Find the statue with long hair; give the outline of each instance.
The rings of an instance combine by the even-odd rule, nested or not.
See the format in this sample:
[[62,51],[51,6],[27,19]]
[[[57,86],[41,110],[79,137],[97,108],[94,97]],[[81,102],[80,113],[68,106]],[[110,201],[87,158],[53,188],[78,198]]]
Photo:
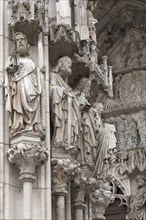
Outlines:
[[42,72],[35,65],[29,54],[29,45],[26,37],[22,32],[17,32],[14,36],[14,51],[9,57],[5,67],[5,85],[6,107],[7,111],[9,111],[10,115],[9,125],[10,127],[10,133],[12,137],[19,133],[30,132],[35,134],[42,138],[44,137],[44,132],[42,127],[41,110],[41,99],[42,91],[44,87],[43,82],[44,84],[44,78]]

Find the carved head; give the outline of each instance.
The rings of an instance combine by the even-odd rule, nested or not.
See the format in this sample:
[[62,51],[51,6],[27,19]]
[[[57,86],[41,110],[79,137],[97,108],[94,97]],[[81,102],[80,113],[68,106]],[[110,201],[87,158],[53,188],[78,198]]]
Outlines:
[[104,109],[104,108],[102,103],[100,102],[96,102],[93,104],[93,108],[95,108],[100,115],[103,111]]
[[94,9],[94,5],[93,1],[88,1],[88,6],[87,4],[89,11],[90,9],[92,13]]
[[136,181],[138,185],[138,188],[146,184],[146,177],[142,175],[138,175],[136,178]]
[[56,73],[59,73],[63,78],[65,77],[69,77],[72,73],[71,67],[72,65],[72,61],[70,57],[66,56],[65,56],[61,58],[60,58],[57,63],[57,64],[53,69],[52,71]]
[[77,90],[79,90],[79,91],[84,93],[86,98],[89,99],[90,98],[91,84],[91,80],[87,78],[83,77],[85,78],[83,78],[80,80],[78,85],[77,86]]
[[29,54],[29,46],[26,36],[21,32],[16,32],[14,36],[14,42],[15,52],[19,54],[21,56],[28,56]]

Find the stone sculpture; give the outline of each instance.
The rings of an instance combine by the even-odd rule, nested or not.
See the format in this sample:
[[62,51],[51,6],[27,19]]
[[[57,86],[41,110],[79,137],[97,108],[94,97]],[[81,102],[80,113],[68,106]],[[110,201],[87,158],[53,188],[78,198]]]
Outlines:
[[90,98],[91,83],[90,79],[86,78],[82,78],[77,86],[76,96],[78,100],[80,108],[82,120],[82,125],[81,123],[82,128],[82,132],[83,144],[85,159],[86,162],[89,163],[93,164],[93,149],[96,145],[95,132],[95,130],[93,122],[94,118],[93,111],[89,102],[88,101]]
[[103,177],[105,171],[106,171],[108,164],[107,164],[109,156],[111,156],[109,152],[112,149],[116,148],[116,143],[117,141],[115,135],[116,130],[114,125],[113,124],[103,123],[101,118],[101,114],[103,111],[103,107],[102,103],[98,103],[96,101],[93,105],[94,109],[96,110],[96,114],[95,123],[99,124],[98,125],[96,132],[96,157],[95,164],[96,162],[95,169],[95,173],[100,176],[102,174]]
[[80,126],[80,114],[78,106],[78,103],[74,93],[71,88],[67,83],[68,78],[71,74],[71,68],[72,62],[70,58],[68,57],[63,57],[58,60],[58,61],[57,65],[53,68],[51,75],[51,81],[50,85],[51,93],[51,100],[52,120],[54,127],[54,131],[52,140],[52,144],[56,146],[65,146],[66,150],[67,148],[79,146],[78,145]]
[[93,14],[93,10],[94,6],[93,1],[89,1],[88,4],[87,14],[88,18],[87,22],[89,31],[89,35],[92,41],[96,42],[97,41],[96,38],[96,29],[95,24],[99,23],[98,22],[97,19],[94,18]]
[[130,212],[128,214],[128,220],[145,220],[146,218],[146,178],[144,176],[140,175],[139,175],[136,177],[136,181],[138,186],[136,194],[130,197]]
[[43,74],[44,70],[43,68],[40,69],[36,67],[33,61],[30,56],[29,51],[29,45],[25,35],[21,32],[17,32],[14,36],[14,50],[8,59],[5,69],[5,86],[6,108],[8,112],[9,110],[10,116],[9,124],[10,128],[10,132],[11,136],[13,136],[19,133],[29,132],[34,133],[38,135],[42,138],[44,137],[44,132],[42,127],[41,114],[41,97],[44,86],[44,78]]

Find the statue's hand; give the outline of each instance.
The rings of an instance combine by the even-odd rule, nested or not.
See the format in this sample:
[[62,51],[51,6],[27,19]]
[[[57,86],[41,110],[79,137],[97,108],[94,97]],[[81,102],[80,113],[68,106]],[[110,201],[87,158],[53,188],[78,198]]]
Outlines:
[[7,72],[10,73],[14,73],[18,70],[19,66],[11,64],[8,68],[7,66]]
[[90,111],[88,110],[92,107],[91,106],[90,104],[86,104],[84,108],[85,111]]
[[68,94],[73,90],[71,88],[67,88],[64,90],[64,94]]
[[40,73],[41,71],[44,75],[46,73],[46,69],[45,66],[43,66],[40,68]]

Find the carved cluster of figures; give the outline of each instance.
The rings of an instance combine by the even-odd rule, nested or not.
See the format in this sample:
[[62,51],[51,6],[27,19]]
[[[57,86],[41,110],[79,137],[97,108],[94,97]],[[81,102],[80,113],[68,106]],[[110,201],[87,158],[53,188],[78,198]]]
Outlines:
[[118,68],[131,68],[133,67],[146,65],[146,48],[145,39],[143,35],[139,40],[133,32],[131,33],[130,33],[121,46],[120,51],[120,60]]
[[[63,57],[58,60],[57,65],[53,69],[51,73],[51,81],[50,85],[51,91],[51,107],[52,121],[54,128],[52,140],[52,145],[65,147],[65,149],[76,148],[80,151],[82,150],[84,153],[84,159],[86,163],[94,164],[96,160],[99,173],[103,172],[102,171],[102,160],[104,160],[107,155],[109,148],[115,148],[116,144],[116,139],[114,134],[115,130],[114,125],[106,124],[102,122],[100,114],[103,109],[102,103],[95,103],[91,106],[89,102],[90,96],[91,84],[91,80],[88,78],[82,78],[74,90],[68,85],[68,79],[71,74],[71,70],[72,62],[69,57]],[[96,157],[97,152],[101,155],[100,163]]]
[[[72,72],[71,70],[72,62],[71,58],[67,57],[61,57],[51,73],[50,86],[51,119],[53,124],[53,129],[52,146],[64,147],[66,150],[73,149],[84,153],[84,162],[92,165],[96,162],[96,167],[101,174],[103,167],[102,161],[108,156],[108,150],[116,147],[115,129],[114,125],[106,124],[102,122],[100,113],[103,111],[103,107],[101,103],[95,102],[92,106],[89,102],[90,98],[91,84],[91,79],[87,78],[82,78],[74,90],[68,85],[68,79]],[[37,68],[30,56],[29,51],[29,46],[26,37],[23,33],[17,32],[14,37],[14,49],[7,62],[5,68],[5,86],[6,108],[10,114],[9,121],[10,132],[11,136],[24,133],[37,135],[41,138],[44,138],[43,121],[43,117],[42,113],[44,107],[42,103],[44,91],[44,76],[45,68]],[[99,153],[101,156],[98,160]]]
[[131,114],[125,115],[127,114],[121,114],[123,115],[110,119],[111,123],[115,124],[116,128],[117,144],[118,148],[119,146],[122,150],[123,148],[128,149],[133,149],[138,147],[141,148],[145,148],[146,142],[146,128],[145,123],[146,115],[146,111],[140,111],[139,113]]

